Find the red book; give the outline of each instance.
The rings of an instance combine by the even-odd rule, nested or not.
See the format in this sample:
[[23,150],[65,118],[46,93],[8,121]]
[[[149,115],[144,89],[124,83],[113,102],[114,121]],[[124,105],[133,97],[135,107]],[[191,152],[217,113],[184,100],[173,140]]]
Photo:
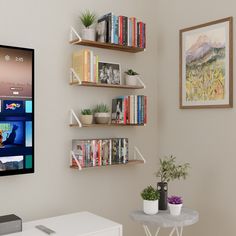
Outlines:
[[128,96],[127,101],[127,124],[128,124],[132,123],[130,121],[130,96]]
[[98,151],[97,149],[98,155],[97,154],[98,161],[98,166],[101,166],[101,144],[100,139],[97,143]]
[[144,96],[144,124],[147,124],[147,96]]
[[119,44],[122,45],[123,43],[123,16],[119,16]]
[[133,40],[132,44],[133,42],[133,47],[137,47],[137,43],[136,45],[137,39],[137,30],[136,26],[137,26],[136,22],[136,18],[133,18]]
[[127,97],[124,97],[124,124],[127,124]]

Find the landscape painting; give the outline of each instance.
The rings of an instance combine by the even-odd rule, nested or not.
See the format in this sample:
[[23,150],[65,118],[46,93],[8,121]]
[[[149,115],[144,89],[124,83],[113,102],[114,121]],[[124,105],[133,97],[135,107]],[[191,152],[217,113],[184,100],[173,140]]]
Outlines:
[[232,107],[232,17],[189,28],[180,31],[180,108],[214,108]]

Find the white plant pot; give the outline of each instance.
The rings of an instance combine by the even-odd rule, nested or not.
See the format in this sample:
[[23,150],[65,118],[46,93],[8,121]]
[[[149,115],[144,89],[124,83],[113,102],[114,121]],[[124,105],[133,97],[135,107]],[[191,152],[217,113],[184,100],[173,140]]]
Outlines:
[[125,74],[125,84],[127,85],[134,86],[138,85],[139,79],[139,75],[129,75]]
[[93,115],[80,115],[80,119],[81,123],[85,125],[89,125],[93,123]]
[[82,39],[86,40],[95,41],[95,29],[89,28],[85,28],[83,29],[82,30]]
[[106,124],[110,122],[110,115],[111,117],[110,113],[96,113],[94,114],[95,122],[95,123],[100,124]]
[[181,212],[182,204],[172,204],[168,203],[169,208],[170,212],[171,215],[175,216],[179,216]]
[[144,213],[149,215],[153,215],[158,213],[159,203],[159,201],[158,200],[152,201],[147,200],[143,200],[143,209]]

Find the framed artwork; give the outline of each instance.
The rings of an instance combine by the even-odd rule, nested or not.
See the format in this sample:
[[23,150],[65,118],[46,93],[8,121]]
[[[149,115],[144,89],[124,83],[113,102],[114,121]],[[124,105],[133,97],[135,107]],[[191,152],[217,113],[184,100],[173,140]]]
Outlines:
[[5,46],[0,45],[0,176],[33,173],[34,171],[34,49]]
[[99,83],[108,84],[121,84],[121,71],[120,64],[107,62],[101,62],[101,60],[98,64],[99,77],[98,80]]
[[180,69],[179,67],[180,74],[179,79],[180,87],[180,108],[228,108],[233,107],[233,17],[227,18],[188,28],[180,30]]

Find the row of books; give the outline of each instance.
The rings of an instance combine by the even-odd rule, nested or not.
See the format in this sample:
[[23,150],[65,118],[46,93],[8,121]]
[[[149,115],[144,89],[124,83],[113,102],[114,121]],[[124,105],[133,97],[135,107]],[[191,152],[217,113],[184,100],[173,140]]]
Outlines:
[[83,168],[84,167],[89,167],[109,165],[116,164],[124,164],[128,162],[128,138],[113,138],[111,139],[102,139],[80,140],[72,140],[72,150],[74,154],[74,158],[72,155],[71,163],[72,167],[78,167],[79,165]]
[[147,123],[147,96],[141,95],[131,95],[129,96],[121,96],[116,98],[112,100],[112,123],[121,124],[137,124],[141,125]]
[[98,56],[94,55],[94,53],[93,51],[88,49],[85,49],[78,52],[74,52],[72,55],[72,67],[77,75],[79,76],[82,81],[98,83],[98,74],[99,73],[98,68]]
[[100,42],[104,42],[123,45],[125,46],[129,46],[142,48],[146,48],[146,24],[141,21],[138,21],[137,18],[133,17],[122,16],[118,16],[114,15],[111,11],[111,13],[106,14],[98,19],[96,30],[96,40]]

